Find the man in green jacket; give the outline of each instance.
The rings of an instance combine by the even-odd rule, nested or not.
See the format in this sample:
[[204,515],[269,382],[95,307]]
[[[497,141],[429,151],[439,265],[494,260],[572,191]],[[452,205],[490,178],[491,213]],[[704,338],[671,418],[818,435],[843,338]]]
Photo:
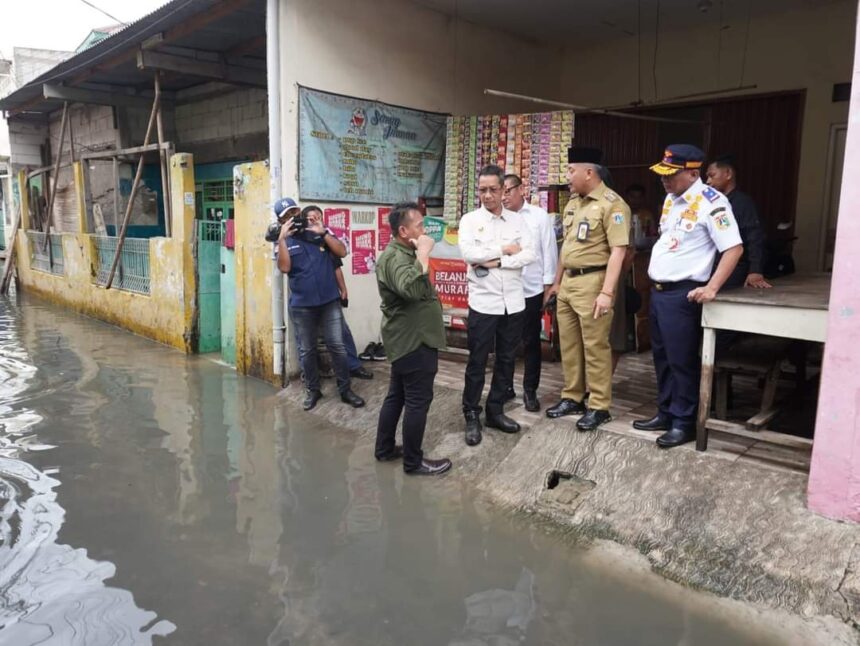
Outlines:
[[[438,368],[438,349],[445,349],[445,335],[440,302],[428,275],[429,255],[435,243],[424,231],[423,216],[418,205],[410,202],[396,205],[388,216],[393,238],[379,258],[375,269],[383,317],[381,330],[383,342],[391,368],[389,389],[380,411],[375,450],[376,459],[382,461],[394,460],[402,456],[404,472],[411,475],[439,475],[451,469],[451,461],[447,459],[432,460],[423,457],[422,444],[428,411],[433,398],[433,385]],[[396,428],[404,407],[403,447],[395,445]]]

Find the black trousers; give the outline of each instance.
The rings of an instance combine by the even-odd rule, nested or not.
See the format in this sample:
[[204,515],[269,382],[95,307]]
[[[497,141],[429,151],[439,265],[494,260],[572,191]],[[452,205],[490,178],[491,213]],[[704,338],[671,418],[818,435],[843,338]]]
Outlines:
[[661,416],[672,421],[673,427],[688,431],[695,429],[698,406],[701,365],[699,350],[701,346],[701,305],[688,301],[686,296],[689,290],[685,288],[672,291],[658,291],[652,288],[650,307],[650,323],[652,350],[658,386],[658,408]]
[[536,391],[539,386],[542,362],[541,341],[541,327],[543,312],[543,292],[525,299],[526,307],[524,313],[522,329],[522,337],[524,357],[524,367],[523,390],[528,391]]
[[465,383],[462,401],[463,413],[481,412],[480,400],[484,385],[487,360],[490,353],[495,347],[495,362],[490,391],[486,403],[486,414],[491,415],[502,414],[506,391],[512,387],[516,348],[521,338],[524,313],[494,315],[481,313],[469,308],[467,332],[469,356],[465,374]]
[[423,345],[414,351],[394,361],[391,366],[389,389],[381,408],[378,423],[375,450],[376,457],[382,459],[390,455],[394,451],[396,430],[402,412],[405,408],[403,423],[403,467],[406,472],[420,467],[423,458],[422,445],[428,411],[434,396],[433,385],[438,368],[438,351]]

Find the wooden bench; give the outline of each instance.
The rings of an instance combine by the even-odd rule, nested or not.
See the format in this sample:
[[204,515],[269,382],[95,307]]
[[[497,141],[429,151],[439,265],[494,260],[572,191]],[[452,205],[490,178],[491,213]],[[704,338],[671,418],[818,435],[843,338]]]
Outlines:
[[725,420],[728,416],[728,404],[731,388],[732,375],[739,374],[752,376],[764,381],[762,396],[759,411],[745,422],[745,427],[750,430],[761,430],[778,412],[775,402],[777,388],[783,363],[789,356],[791,341],[783,338],[754,335],[746,335],[729,349],[725,356],[717,358],[715,365],[715,405],[717,418]]

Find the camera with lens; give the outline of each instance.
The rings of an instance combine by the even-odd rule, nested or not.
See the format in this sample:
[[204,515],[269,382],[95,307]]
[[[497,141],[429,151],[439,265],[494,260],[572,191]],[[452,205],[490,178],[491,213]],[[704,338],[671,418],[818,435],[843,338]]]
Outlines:
[[[286,219],[284,221],[280,221],[270,224],[265,235],[265,240],[272,243],[277,242],[281,228]],[[308,220],[306,216],[298,215],[293,218],[292,229],[294,235],[304,232],[308,226]]]

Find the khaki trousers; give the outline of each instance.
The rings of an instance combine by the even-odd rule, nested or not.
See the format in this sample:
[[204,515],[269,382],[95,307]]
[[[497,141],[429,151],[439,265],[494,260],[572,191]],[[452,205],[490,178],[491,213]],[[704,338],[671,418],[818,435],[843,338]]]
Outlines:
[[608,411],[611,403],[612,365],[609,337],[613,316],[613,312],[595,319],[593,315],[593,304],[601,290],[605,276],[605,270],[582,275],[570,276],[564,275],[558,296],[557,315],[565,386],[562,392],[562,398],[582,402],[588,385],[590,393],[588,408]]

